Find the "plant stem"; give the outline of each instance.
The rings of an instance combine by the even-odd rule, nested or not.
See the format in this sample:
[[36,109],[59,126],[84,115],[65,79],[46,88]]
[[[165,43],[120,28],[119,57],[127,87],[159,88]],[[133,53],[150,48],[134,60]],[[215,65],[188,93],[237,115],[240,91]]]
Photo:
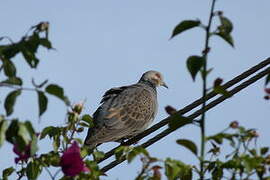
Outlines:
[[57,175],[61,172],[61,168],[60,170],[59,168],[53,176],[53,179],[56,179]]
[[207,84],[207,56],[210,49],[209,48],[209,43],[211,28],[212,21],[214,14],[214,9],[216,1],[217,0],[212,0],[211,11],[210,9],[210,14],[207,27],[206,26],[206,30],[205,47],[203,53],[203,57],[205,60],[205,62],[203,66],[203,77],[202,75],[203,81],[203,102],[202,106],[203,114],[202,114],[200,126],[201,130],[201,146],[200,165],[200,180],[203,180],[204,178],[204,168],[205,142],[205,110],[206,102]]
[[33,88],[23,87],[16,85],[9,84],[5,83],[0,83],[0,87],[4,87],[11,88],[17,90],[33,91],[37,91],[37,88]]
[[48,173],[51,179],[54,180],[54,177],[51,173],[47,167],[44,167],[44,168]]

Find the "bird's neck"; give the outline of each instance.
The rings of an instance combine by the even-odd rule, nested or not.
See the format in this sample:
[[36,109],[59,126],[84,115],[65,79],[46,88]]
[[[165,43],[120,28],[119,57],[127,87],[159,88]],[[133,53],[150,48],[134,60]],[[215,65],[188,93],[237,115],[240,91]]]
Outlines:
[[149,81],[142,79],[140,79],[139,82],[140,83],[144,84],[154,89],[155,92],[156,90],[156,85],[153,83]]

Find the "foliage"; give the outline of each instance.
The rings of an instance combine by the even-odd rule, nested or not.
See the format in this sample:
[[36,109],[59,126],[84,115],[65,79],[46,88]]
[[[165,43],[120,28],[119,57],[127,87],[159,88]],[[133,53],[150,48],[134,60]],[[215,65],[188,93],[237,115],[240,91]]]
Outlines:
[[[79,133],[83,131],[85,127],[89,127],[93,125],[92,118],[88,115],[81,115],[83,104],[81,103],[71,106],[63,88],[56,84],[48,84],[48,80],[43,81],[42,83],[38,84],[32,79],[33,88],[27,88],[23,87],[23,79],[17,76],[17,68],[13,62],[13,60],[17,54],[22,54],[30,68],[37,68],[39,60],[36,55],[40,46],[44,47],[48,49],[53,49],[51,43],[48,38],[49,26],[48,22],[42,22],[37,25],[32,27],[24,37],[20,41],[15,43],[12,41],[8,44],[0,46],[0,58],[2,63],[0,71],[4,72],[6,79],[0,82],[0,87],[11,89],[5,98],[4,105],[6,111],[6,115],[2,114],[0,117],[0,145],[4,144],[5,140],[12,144],[14,153],[19,157],[15,157],[15,163],[20,164],[16,169],[11,167],[4,170],[2,174],[2,179],[8,179],[8,177],[14,173],[16,173],[18,178],[19,179],[25,176],[29,179],[37,179],[44,169],[49,173],[51,179],[55,179],[63,167],[60,162],[61,158],[67,153],[70,148],[72,143],[77,142],[82,144],[82,140],[74,138],[75,133]],[[66,125],[60,127],[52,126],[46,127],[39,133],[35,131],[30,121],[23,122],[18,119],[9,119],[7,118],[13,114],[16,101],[24,91],[36,91],[40,117],[46,112],[48,104],[48,95],[55,96],[65,103],[66,107],[70,109],[67,113],[67,120]],[[83,173],[84,171],[78,175],[78,179],[87,178],[97,179],[101,175],[95,162],[88,160],[84,162],[86,168],[91,169],[91,173]],[[38,141],[48,137],[52,140],[52,151],[42,154],[38,154]],[[87,152],[87,148],[77,146],[78,156],[86,156]],[[60,168],[53,176],[49,169],[51,167]],[[69,179],[68,175],[61,178],[64,179]],[[67,156],[70,158],[75,158],[72,156]]]
[[[256,179],[265,179],[269,178],[269,170],[270,165],[268,161],[270,155],[268,152],[269,148],[267,147],[258,148],[256,143],[257,143],[258,134],[256,130],[252,129],[246,129],[241,126],[238,127],[233,125],[235,122],[231,123],[230,128],[227,128],[223,131],[212,136],[207,137],[207,141],[211,143],[212,147],[208,152],[210,159],[205,161],[206,171],[210,173],[216,179],[221,179],[225,177],[228,179],[249,179],[252,177],[257,176]],[[220,154],[223,148],[224,141],[227,141],[230,145],[231,149],[230,153],[226,154],[224,158],[221,157]],[[231,130],[233,132],[226,133]]]
[[[22,54],[23,58],[30,68],[37,69],[40,60],[37,56],[39,47],[43,47],[52,50],[54,49],[48,37],[49,31],[49,22],[41,22],[29,30],[17,43],[8,38],[9,44],[0,45],[0,56],[1,64],[0,71],[4,77],[0,83],[0,87],[10,90],[4,100],[5,114],[0,114],[0,147],[6,142],[13,144],[13,150],[16,155],[15,162],[21,166],[8,167],[2,171],[2,179],[6,180],[12,175],[16,174],[17,180],[25,177],[31,180],[37,179],[44,170],[52,180],[59,179],[65,180],[72,179],[98,179],[105,175],[99,167],[98,162],[106,156],[104,152],[96,150],[92,151],[83,146],[82,139],[76,138],[77,134],[94,125],[92,117],[87,114],[82,114],[84,103],[79,103],[72,106],[63,88],[55,83],[51,83],[47,80],[37,84],[32,78],[32,88],[23,87],[24,79],[17,76],[17,68],[14,59],[18,54]],[[190,180],[197,176],[201,179],[247,179],[255,177],[259,179],[269,180],[270,156],[268,147],[259,148],[257,144],[258,132],[253,129],[246,129],[237,122],[233,122],[224,130],[212,136],[205,136],[205,114],[198,120],[180,116],[173,107],[169,106],[165,108],[170,116],[168,129],[172,132],[188,124],[201,126],[201,149],[195,143],[188,139],[179,139],[175,142],[192,153],[199,160],[199,165],[191,165],[171,157],[162,160],[151,156],[146,149],[141,146],[121,146],[114,151],[115,159],[119,161],[126,159],[130,164],[138,155],[142,163],[142,167],[135,180],[161,180],[163,175],[170,180]],[[222,79],[218,78],[214,81],[212,88],[207,88],[207,78],[212,69],[207,69],[207,56],[210,51],[209,39],[216,36],[221,38],[234,48],[234,41],[232,36],[233,24],[221,11],[214,11],[215,0],[213,0],[208,24],[204,25],[201,20],[183,20],[172,31],[171,39],[181,35],[185,31],[198,27],[204,30],[206,34],[205,45],[202,54],[189,56],[186,61],[187,69],[191,75],[193,82],[200,71],[203,82],[202,90],[204,101],[202,108],[203,111],[206,104],[205,95],[211,89],[216,93],[229,97],[231,96],[222,85]],[[38,115],[42,116],[48,109],[49,98],[53,96],[62,101],[67,108],[66,119],[64,126],[47,126],[41,132],[37,132],[30,121],[21,121],[20,119],[10,118],[16,109],[16,102],[24,91],[32,91],[37,95],[38,109]],[[39,153],[38,142],[48,138],[52,144],[50,152]],[[267,75],[265,83],[265,91],[269,97],[270,91],[267,86],[270,80],[270,75]],[[213,18],[218,18],[219,22],[213,30],[212,25]],[[225,146],[232,148],[230,153],[225,152]],[[53,175],[50,170],[54,168],[58,169]],[[92,153],[93,159],[85,158]],[[210,149],[204,148],[210,146]]]

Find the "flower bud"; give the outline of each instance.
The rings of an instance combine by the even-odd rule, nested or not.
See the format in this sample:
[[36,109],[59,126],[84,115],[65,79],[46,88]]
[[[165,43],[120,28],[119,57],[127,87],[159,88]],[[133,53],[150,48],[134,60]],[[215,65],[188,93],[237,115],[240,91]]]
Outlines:
[[223,12],[221,11],[217,11],[217,14],[220,16],[224,15],[223,14]]
[[49,22],[42,22],[38,24],[37,27],[37,28],[40,32],[44,31],[48,31],[49,27]]
[[270,94],[270,88],[266,88],[264,89],[265,93],[267,93],[269,96]]
[[257,131],[256,130],[252,130],[248,133],[253,137],[257,137],[255,138],[259,137],[259,135]]
[[270,96],[268,95],[264,96],[265,101],[266,100],[269,100],[270,98]]
[[230,123],[230,128],[235,129],[239,127],[239,122],[238,121],[234,121]]
[[176,113],[177,112],[175,108],[169,105],[165,107],[165,111],[170,115],[172,115]]
[[83,110],[84,104],[82,103],[77,103],[79,104],[75,104],[72,110],[74,110],[72,111],[78,113],[76,114],[81,114],[82,110]]
[[210,47],[207,48],[202,51],[202,54],[206,54],[210,52]]
[[156,165],[152,167],[153,173],[153,177],[156,179],[161,179],[161,175],[162,177],[160,170],[162,167],[161,167],[157,165]]
[[220,86],[222,84],[223,80],[224,79],[218,78],[214,81],[214,87]]
[[270,165],[270,155],[268,155],[265,159],[265,163],[269,165]]

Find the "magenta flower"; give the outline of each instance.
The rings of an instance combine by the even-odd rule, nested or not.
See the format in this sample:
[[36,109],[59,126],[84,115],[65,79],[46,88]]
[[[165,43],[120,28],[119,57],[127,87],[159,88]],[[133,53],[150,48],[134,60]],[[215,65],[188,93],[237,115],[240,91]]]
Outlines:
[[89,170],[85,165],[80,155],[80,149],[76,141],[75,141],[63,154],[60,161],[60,165],[62,168],[63,173],[68,176],[75,176],[82,172],[89,172]]
[[13,148],[13,152],[17,155],[19,156],[15,158],[15,162],[16,164],[20,161],[27,161],[29,157],[30,158],[31,156],[31,148],[30,144],[24,147],[26,148],[24,150],[20,150],[17,144],[14,144]]

